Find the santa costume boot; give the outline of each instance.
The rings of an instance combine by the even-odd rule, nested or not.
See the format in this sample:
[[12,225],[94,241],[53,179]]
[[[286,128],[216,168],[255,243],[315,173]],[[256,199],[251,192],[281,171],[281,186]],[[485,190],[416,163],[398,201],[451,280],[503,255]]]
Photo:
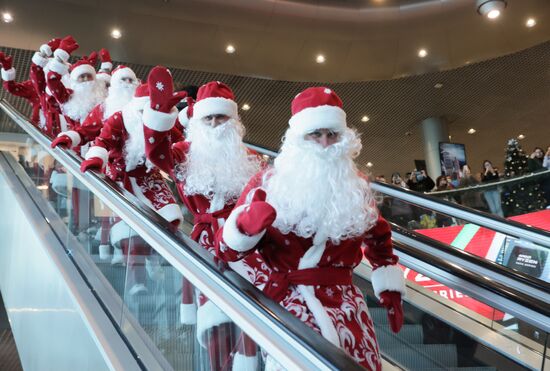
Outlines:
[[110,251],[109,236],[111,224],[109,218],[110,217],[103,217],[101,221],[100,234],[99,256],[101,260],[108,260],[110,257]]
[[127,275],[127,282],[126,287],[128,287],[130,295],[142,294],[147,292],[147,289],[145,285],[146,280],[145,259],[150,253],[150,248],[146,242],[140,237],[132,237],[121,241],[122,248],[128,252]]
[[205,333],[206,343],[210,364],[210,369],[213,371],[227,370],[231,361],[231,353],[236,345],[235,330],[235,326],[231,323],[225,323],[211,328]]
[[257,350],[257,346],[255,342],[247,335],[243,332],[241,332],[241,336],[239,337],[237,346],[237,350],[233,356],[232,371],[256,371],[258,368]]
[[186,278],[182,276],[182,300],[180,304],[180,323],[187,325],[195,325],[197,321],[197,308],[194,299],[194,288],[192,284]]

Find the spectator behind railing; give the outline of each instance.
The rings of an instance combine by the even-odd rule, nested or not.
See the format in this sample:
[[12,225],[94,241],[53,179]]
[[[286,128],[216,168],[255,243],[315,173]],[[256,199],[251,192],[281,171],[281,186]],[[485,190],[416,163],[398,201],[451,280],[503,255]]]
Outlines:
[[[476,209],[487,210],[486,206],[482,199],[480,192],[476,190],[472,190],[461,193],[460,200],[462,205]],[[462,169],[463,176],[460,180],[459,184],[459,188],[471,187],[480,183],[472,174],[469,166],[465,164]]]
[[550,170],[550,146],[548,146],[546,153],[543,160],[543,167],[548,170]]
[[[501,203],[500,189],[497,187],[485,189],[483,194],[488,206],[491,213],[502,217],[504,216]],[[483,163],[481,175],[481,182],[485,183],[492,182],[497,182],[499,179],[499,174],[497,169],[493,167],[492,162],[486,159]]]
[[434,188],[435,184],[433,180],[427,175],[426,171],[422,169],[422,170],[418,171],[415,169],[411,174],[407,182],[407,186],[412,190],[418,192],[429,192]]

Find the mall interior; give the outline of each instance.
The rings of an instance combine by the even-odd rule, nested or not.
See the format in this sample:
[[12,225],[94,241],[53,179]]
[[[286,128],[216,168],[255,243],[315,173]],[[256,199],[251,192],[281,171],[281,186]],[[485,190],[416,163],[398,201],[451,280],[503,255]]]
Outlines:
[[550,0],[0,0],[0,44],[0,234],[0,370],[198,370],[205,371],[316,370],[550,370]]

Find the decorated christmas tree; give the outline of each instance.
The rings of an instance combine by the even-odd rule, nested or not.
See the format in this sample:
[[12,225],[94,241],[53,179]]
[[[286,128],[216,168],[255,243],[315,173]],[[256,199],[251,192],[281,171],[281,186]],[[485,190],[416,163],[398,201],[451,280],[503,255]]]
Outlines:
[[[507,216],[519,215],[539,210],[544,209],[546,203],[540,185],[537,181],[520,181],[517,183],[513,183],[505,189],[502,196],[505,210]],[[529,174],[528,163],[528,157],[525,153],[516,139],[510,139],[507,144],[506,155],[504,166],[505,178],[511,178]]]

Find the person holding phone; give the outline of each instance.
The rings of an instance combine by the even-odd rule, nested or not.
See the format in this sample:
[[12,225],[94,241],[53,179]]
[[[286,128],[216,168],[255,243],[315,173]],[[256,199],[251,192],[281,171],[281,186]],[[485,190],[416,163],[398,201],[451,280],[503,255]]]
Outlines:
[[[485,199],[492,214],[504,217],[503,211],[501,205],[501,198],[500,191],[498,187],[486,188],[483,194]],[[481,181],[484,183],[493,182],[497,182],[499,179],[498,169],[494,168],[490,160],[484,160],[483,163],[481,175]]]
[[416,169],[414,169],[409,178],[407,182],[407,186],[412,190],[418,192],[428,192],[432,190],[435,186],[435,182],[428,176],[426,170],[422,169],[419,171]]

